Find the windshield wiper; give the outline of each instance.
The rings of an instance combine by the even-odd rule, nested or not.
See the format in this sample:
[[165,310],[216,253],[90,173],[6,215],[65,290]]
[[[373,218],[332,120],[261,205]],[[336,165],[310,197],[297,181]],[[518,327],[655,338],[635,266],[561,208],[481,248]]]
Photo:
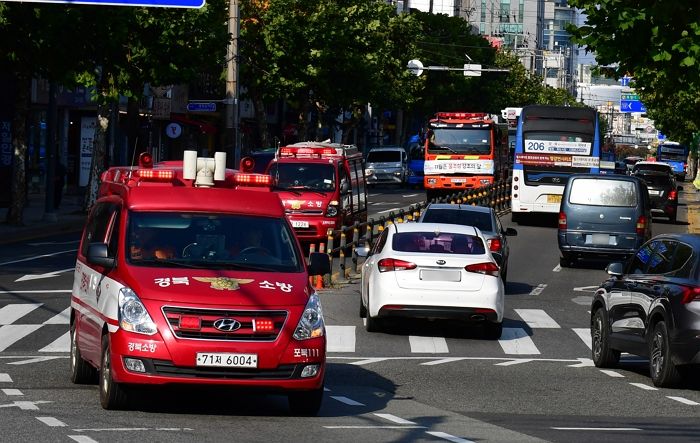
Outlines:
[[237,263],[228,262],[222,263],[214,263],[207,264],[209,268],[223,269],[246,270],[253,271],[274,272],[278,272],[278,269],[275,269],[267,267]]
[[431,148],[438,149],[442,149],[447,150],[453,153],[457,154],[459,153],[448,146],[442,146],[436,145]]
[[325,196],[326,192],[312,187],[307,185],[294,185],[296,186],[291,186],[287,188],[289,190],[296,191],[300,189],[302,190],[306,190],[318,193],[319,194]]
[[146,264],[153,265],[151,264],[163,265],[167,265],[173,267],[177,267],[197,269],[204,269],[204,266],[195,265],[190,262],[187,262],[163,259],[140,259],[134,262],[136,264]]

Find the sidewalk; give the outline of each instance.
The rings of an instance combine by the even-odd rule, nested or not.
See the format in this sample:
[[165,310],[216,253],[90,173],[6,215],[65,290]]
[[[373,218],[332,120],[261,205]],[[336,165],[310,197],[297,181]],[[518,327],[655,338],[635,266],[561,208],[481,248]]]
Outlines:
[[73,194],[63,196],[60,207],[54,213],[54,222],[45,218],[45,193],[29,193],[28,203],[24,209],[24,226],[11,226],[6,223],[8,208],[0,208],[0,245],[4,245],[36,239],[56,234],[81,231],[85,222],[86,215],[82,210],[82,196]]

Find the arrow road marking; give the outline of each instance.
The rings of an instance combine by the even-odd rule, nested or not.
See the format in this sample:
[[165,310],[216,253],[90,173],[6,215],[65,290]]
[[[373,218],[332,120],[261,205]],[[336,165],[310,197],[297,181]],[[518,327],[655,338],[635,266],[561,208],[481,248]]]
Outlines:
[[8,365],[20,365],[36,363],[46,361],[62,358],[66,358],[68,357],[56,356],[43,356],[41,357],[35,357],[30,359],[13,362],[8,363]]
[[598,288],[600,286],[596,285],[595,286],[591,286],[577,287],[573,288],[573,291],[582,292],[595,292]]
[[47,278],[56,277],[60,274],[65,272],[74,271],[75,267],[62,270],[49,272],[44,274],[33,274],[25,275],[15,280],[15,282],[35,280]]
[[40,255],[23,259],[5,262],[1,262],[0,265],[1,266],[29,261],[34,260],[41,258],[51,257],[54,256],[69,253],[77,252],[77,248],[75,249],[61,251],[53,253],[45,254]]
[[[43,305],[42,303],[24,303],[20,304],[9,304],[0,309],[0,325],[11,325],[12,323]],[[0,336],[2,335],[0,332]]]

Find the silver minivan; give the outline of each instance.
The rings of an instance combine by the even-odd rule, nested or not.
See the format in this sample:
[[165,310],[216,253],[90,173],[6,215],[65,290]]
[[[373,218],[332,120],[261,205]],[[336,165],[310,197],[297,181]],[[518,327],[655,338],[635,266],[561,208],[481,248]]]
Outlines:
[[407,179],[408,159],[406,152],[403,147],[378,147],[370,149],[367,155],[365,164],[365,171],[366,181],[368,185],[383,184],[397,184],[401,186],[405,184]]
[[642,180],[632,176],[584,174],[577,174],[570,177],[563,192],[558,221],[558,244],[562,256],[561,266],[572,266],[578,258],[599,259],[625,259],[633,255],[638,248],[652,236],[651,223],[651,208],[647,186]]

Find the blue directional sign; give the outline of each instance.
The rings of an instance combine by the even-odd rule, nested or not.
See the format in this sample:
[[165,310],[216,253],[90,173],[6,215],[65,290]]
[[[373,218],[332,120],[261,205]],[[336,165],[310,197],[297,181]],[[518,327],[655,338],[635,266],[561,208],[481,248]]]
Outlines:
[[194,102],[187,104],[187,111],[192,112],[216,112],[216,103],[210,102]]
[[620,85],[624,87],[628,87],[630,83],[631,79],[631,77],[627,76],[623,76],[623,77],[619,79]]
[[633,112],[642,113],[646,113],[647,111],[646,107],[642,104],[637,93],[622,93],[620,101],[620,111],[629,113]]
[[181,8],[200,8],[204,6],[206,0],[4,0],[7,1],[12,1],[28,3],[52,3],[75,4],[104,5],[102,6],[129,6],[152,7]]

